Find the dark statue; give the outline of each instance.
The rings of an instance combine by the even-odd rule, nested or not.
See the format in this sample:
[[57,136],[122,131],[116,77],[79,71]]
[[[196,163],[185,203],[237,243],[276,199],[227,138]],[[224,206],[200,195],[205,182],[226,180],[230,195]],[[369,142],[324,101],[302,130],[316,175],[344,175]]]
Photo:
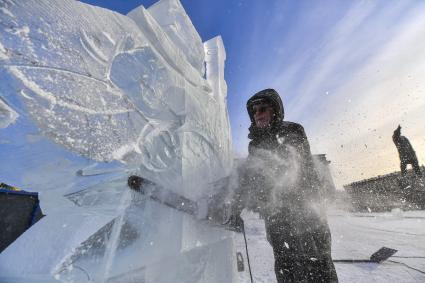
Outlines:
[[410,142],[406,137],[401,135],[401,126],[399,125],[392,136],[394,144],[396,145],[398,151],[401,164],[401,172],[402,176],[405,176],[407,171],[406,170],[408,164],[411,164],[417,176],[421,176],[422,175],[416,154]]

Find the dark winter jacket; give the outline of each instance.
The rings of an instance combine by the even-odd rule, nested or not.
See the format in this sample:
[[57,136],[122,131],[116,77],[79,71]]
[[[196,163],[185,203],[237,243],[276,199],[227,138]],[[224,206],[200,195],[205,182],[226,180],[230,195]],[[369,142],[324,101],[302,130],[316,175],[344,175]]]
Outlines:
[[[296,208],[304,211],[309,206],[309,211],[320,208],[319,179],[314,167],[309,145],[306,135],[302,126],[296,123],[284,121],[284,109],[279,95],[273,90],[266,90],[258,93],[248,100],[247,109],[252,122],[249,135],[250,140],[249,147],[249,155],[241,173],[241,182],[249,191],[250,198],[245,200],[247,205],[265,215],[271,217],[274,213],[286,210],[292,211]],[[260,129],[255,126],[252,111],[252,103],[259,99],[265,99],[274,107],[276,115],[269,128]]]
[[401,136],[401,128],[400,126],[394,131],[392,139],[395,144],[397,148],[401,162],[409,164],[417,162],[417,157],[415,152],[412,146],[409,141],[405,136]]
[[[302,126],[296,123],[284,121],[284,109],[279,95],[272,89],[267,89],[258,93],[249,99],[247,103],[247,109],[252,123],[249,129],[249,154],[245,163],[240,170],[240,189],[235,196],[239,201],[239,210],[245,207],[258,212],[264,217],[268,239],[273,247],[276,263],[276,274],[279,279],[280,269],[291,270],[287,276],[293,276],[291,280],[285,277],[281,280],[292,282],[337,282],[336,275],[330,253],[330,234],[325,215],[322,209],[319,187],[320,182],[314,167],[309,145],[306,135]],[[255,103],[264,100],[271,104],[276,114],[268,128],[256,128],[252,108]],[[314,263],[311,259],[319,261]]]

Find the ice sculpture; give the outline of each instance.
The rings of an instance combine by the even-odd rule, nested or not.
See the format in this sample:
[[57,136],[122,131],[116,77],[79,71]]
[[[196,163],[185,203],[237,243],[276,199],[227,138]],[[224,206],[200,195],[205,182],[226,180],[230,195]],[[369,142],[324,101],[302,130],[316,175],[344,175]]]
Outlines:
[[5,128],[15,121],[18,116],[18,114],[9,107],[4,101],[0,100],[0,128]]
[[130,280],[141,282],[230,282],[234,280],[235,261],[231,233],[205,224],[171,209],[131,195],[126,185],[127,175],[136,173],[190,198],[196,200],[214,192],[214,183],[230,174],[232,164],[230,132],[226,103],[226,84],[223,76],[225,53],[221,38],[217,37],[203,43],[178,0],[161,0],[150,8],[138,7],[126,16],[71,0],[51,1],[30,0],[20,1],[5,0],[0,2],[0,118],[0,181],[40,193],[41,203],[46,216],[0,254],[0,282],[58,281],[69,282],[123,282]]

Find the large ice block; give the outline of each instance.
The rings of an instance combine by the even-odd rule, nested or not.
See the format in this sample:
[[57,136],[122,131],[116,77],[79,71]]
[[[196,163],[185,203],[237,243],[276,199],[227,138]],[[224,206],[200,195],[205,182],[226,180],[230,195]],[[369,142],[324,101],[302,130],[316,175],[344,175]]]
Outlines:
[[206,73],[206,77],[212,88],[214,93],[217,97],[218,100],[226,106],[227,89],[227,85],[224,76],[224,70],[225,66],[226,54],[223,42],[221,36],[217,36],[209,40],[204,43],[205,59],[206,64],[207,68]]
[[141,5],[128,13],[128,17],[134,20],[134,21],[143,33],[156,48],[156,49],[172,68],[181,73],[190,84],[204,88],[206,91],[210,91],[208,84],[203,80],[201,72],[187,60],[187,56],[182,49],[177,46],[176,44],[162,28],[155,18]]
[[[208,226],[171,209],[131,195],[126,185],[126,176],[136,173],[194,200],[214,193],[214,182],[229,175],[232,165],[230,131],[227,113],[224,73],[225,52],[221,40],[217,38],[205,45],[208,52],[206,57],[198,34],[178,1],[163,1],[151,8],[155,15],[140,6],[126,16],[71,0],[52,1],[44,0],[10,1],[0,1],[0,17],[1,21],[0,40],[0,114],[5,118],[0,129],[0,181],[32,191],[38,191],[45,217],[0,254],[0,281],[13,277],[15,281],[49,277],[65,282],[110,281],[124,273],[143,276],[147,282],[166,282],[171,278],[179,278],[182,282],[217,281],[233,281],[234,275],[232,233]],[[159,273],[161,264],[179,267],[169,269],[167,275]],[[203,72],[205,57],[206,79]]]
[[181,4],[179,0],[161,0],[149,7],[148,11],[178,48],[179,48],[190,63],[203,75],[204,71],[204,58],[205,54],[203,48],[202,40],[196,30]]
[[7,127],[14,122],[19,115],[10,107],[3,101],[0,98],[0,128],[5,128]]

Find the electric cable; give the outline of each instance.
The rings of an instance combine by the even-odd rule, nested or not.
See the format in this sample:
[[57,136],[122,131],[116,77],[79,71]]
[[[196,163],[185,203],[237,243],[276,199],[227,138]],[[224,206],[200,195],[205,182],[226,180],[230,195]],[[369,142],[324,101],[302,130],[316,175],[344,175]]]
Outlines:
[[[332,261],[335,263],[377,263],[375,262],[374,262],[369,259],[337,259]],[[425,271],[415,268],[405,263],[397,261],[391,260],[386,260],[389,262],[402,265],[410,269],[420,273],[425,274]],[[409,257],[397,256],[393,256],[391,257],[402,258],[425,258],[425,257]]]
[[415,268],[405,263],[391,260],[388,260],[388,262],[397,263],[395,264],[400,264],[408,268],[423,274],[425,274],[425,271]]
[[407,258],[416,259],[420,259],[425,258],[425,256],[392,256],[390,257],[397,258]]
[[245,231],[244,222],[242,222],[241,229],[242,227],[243,237],[244,235],[245,246],[247,258],[248,268],[250,276],[251,283],[255,282],[253,280],[253,279],[250,263],[248,248],[246,235]]
[[335,263],[374,263],[369,259],[336,259],[332,261]]

